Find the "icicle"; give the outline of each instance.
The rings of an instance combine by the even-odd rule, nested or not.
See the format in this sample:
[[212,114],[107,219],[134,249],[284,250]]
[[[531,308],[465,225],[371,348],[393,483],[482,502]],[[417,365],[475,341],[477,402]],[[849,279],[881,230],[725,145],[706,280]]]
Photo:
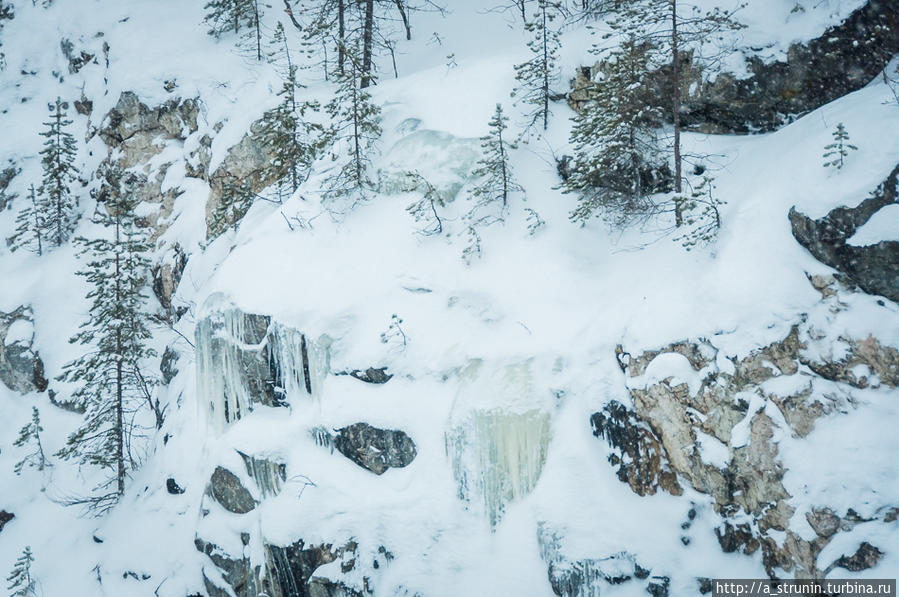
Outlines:
[[250,477],[254,479],[260,491],[262,498],[273,497],[280,493],[282,486],[286,479],[286,468],[284,464],[265,459],[258,459],[238,451],[243,459]]
[[501,408],[487,411],[475,411],[459,425],[446,434],[446,451],[452,462],[453,473],[459,485],[459,497],[471,503],[480,502],[486,513],[492,529],[501,519],[506,503],[527,495],[535,486],[542,471],[550,438],[550,420],[548,414],[536,409],[521,413],[509,412]]
[[284,406],[297,397],[318,397],[329,370],[329,353],[330,339],[324,335],[314,342],[296,330],[273,321],[270,317],[245,313],[233,307],[222,308],[223,297],[214,294],[207,303],[212,305],[207,316],[199,321],[196,332],[197,372],[198,395],[206,406],[211,427],[220,435],[230,424],[251,412],[255,403],[270,406]]

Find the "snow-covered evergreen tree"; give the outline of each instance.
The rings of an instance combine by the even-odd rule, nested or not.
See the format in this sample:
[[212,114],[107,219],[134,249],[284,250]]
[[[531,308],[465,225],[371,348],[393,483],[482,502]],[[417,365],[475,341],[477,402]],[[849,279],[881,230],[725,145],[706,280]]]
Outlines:
[[31,572],[31,568],[34,558],[30,546],[26,546],[21,556],[17,559],[11,572],[7,579],[9,583],[8,588],[10,592],[10,597],[37,597],[37,583]]
[[207,238],[213,239],[219,236],[228,229],[236,230],[240,221],[249,210],[256,196],[247,180],[240,181],[228,180],[222,184],[222,193],[220,202],[213,210],[208,226]]
[[443,232],[443,220],[438,211],[438,207],[444,207],[444,202],[442,197],[434,186],[418,171],[406,172],[406,189],[411,192],[421,193],[421,197],[409,205],[406,209],[414,219],[418,227],[417,232],[425,237],[439,234]]
[[247,30],[243,40],[246,46],[252,49],[254,56],[258,61],[263,59],[262,45],[261,8],[259,0],[210,0],[204,7],[207,11],[205,18],[206,23],[210,26],[208,33],[217,38],[228,32],[240,33],[243,28]]
[[509,150],[515,146],[507,140],[508,118],[504,114],[501,104],[497,104],[493,117],[489,120],[489,132],[481,140],[482,157],[478,161],[478,166],[472,174],[475,181],[468,198],[472,203],[464,219],[468,225],[468,244],[462,255],[469,261],[475,255],[480,255],[480,236],[476,229],[504,221],[512,194],[523,190],[515,181],[511,167]]
[[371,155],[382,132],[380,124],[381,116],[380,107],[372,101],[370,93],[361,87],[361,74],[355,55],[351,53],[348,57],[348,66],[344,75],[338,77],[338,85],[333,98],[326,106],[326,111],[331,120],[329,138],[334,145],[335,169],[328,179],[325,196],[330,199],[341,197],[351,198],[353,202],[364,197],[375,186],[369,174]]
[[277,106],[265,113],[262,120],[261,136],[272,158],[269,166],[272,170],[272,177],[282,182],[281,186],[291,193],[295,191],[307,176],[312,164],[321,148],[322,127],[305,120],[306,113],[317,110],[320,106],[315,102],[297,100],[297,92],[301,87],[297,80],[297,67],[293,62],[283,26],[279,21],[272,42],[275,50],[269,54],[284,71],[284,82],[278,94],[282,101]]
[[843,167],[845,158],[848,157],[850,150],[858,150],[856,146],[849,143],[850,138],[847,130],[844,124],[840,122],[832,133],[833,142],[825,146],[825,152],[823,156],[826,160],[823,167],[832,167],[839,170]]
[[678,213],[682,214],[683,219],[682,226],[686,231],[676,239],[689,251],[696,246],[712,243],[717,237],[721,224],[720,206],[726,203],[714,196],[714,180],[708,176],[704,176],[694,189],[689,197],[676,196],[674,199]]
[[553,24],[560,12],[560,4],[553,0],[537,0],[535,12],[531,20],[526,22],[525,29],[533,35],[527,45],[533,56],[530,60],[515,66],[517,84],[512,96],[531,107],[526,115],[524,134],[539,125],[543,130],[547,130],[550,111],[551,86],[557,78],[557,67],[558,53],[560,46],[559,33]]
[[11,250],[13,251],[23,248],[37,253],[40,257],[43,253],[44,233],[43,214],[39,205],[35,189],[32,184],[29,188],[28,204],[19,211],[16,218],[16,231],[8,240]]
[[596,86],[593,98],[574,119],[571,135],[574,156],[562,190],[578,195],[578,206],[570,215],[573,221],[582,223],[599,214],[618,225],[651,212],[654,207],[648,196],[658,190],[667,170],[659,145],[656,130],[662,111],[650,103],[648,63],[653,46],[630,38],[607,56],[600,66],[604,77]]
[[725,42],[724,32],[737,30],[745,27],[733,17],[737,9],[726,11],[717,7],[706,10],[688,0],[630,0],[625,2],[613,2],[616,18],[610,19],[609,24],[621,37],[624,44],[630,39],[653,50],[645,65],[647,69],[667,72],[668,84],[667,95],[669,102],[666,112],[673,125],[673,136],[671,145],[674,165],[674,190],[679,194],[682,190],[681,118],[682,51],[692,52],[692,68],[703,69],[721,60],[733,49],[732,45]]
[[44,431],[41,425],[39,410],[33,406],[31,421],[20,429],[19,435],[13,445],[17,447],[23,447],[29,444],[33,444],[33,450],[14,465],[14,471],[18,476],[25,466],[34,467],[41,471],[51,465],[44,453],[40,434]]
[[6,66],[6,61],[4,52],[2,50],[3,46],[2,39],[2,33],[4,21],[14,19],[14,8],[8,1],[0,0],[0,71],[4,70]]
[[73,122],[65,116],[69,104],[58,98],[49,107],[51,114],[49,120],[43,123],[46,129],[39,134],[47,139],[40,153],[43,172],[42,184],[38,190],[38,204],[41,213],[39,219],[43,231],[42,238],[59,247],[67,241],[73,230],[77,221],[77,200],[69,186],[77,179],[77,170],[75,166],[76,144],[74,137],[65,129]]
[[69,436],[58,456],[102,468],[108,473],[106,480],[98,485],[90,496],[76,499],[71,503],[87,505],[90,510],[101,513],[114,505],[124,490],[127,473],[138,465],[139,455],[135,453],[143,429],[135,416],[145,402],[155,415],[157,428],[162,425],[162,411],[152,397],[154,380],[144,373],[147,361],[155,352],[148,346],[150,317],[145,293],[150,263],[148,255],[152,247],[146,232],[138,226],[134,200],[122,187],[120,169],[111,166],[104,174],[108,189],[105,204],[99,205],[92,221],[102,227],[102,234],[92,239],[77,238],[87,264],[78,274],[86,279],[91,288],[87,296],[91,299],[90,315],[70,342],[80,344],[86,350],[83,356],[66,365],[60,378],[78,385],[72,397],[85,408],[81,426]]

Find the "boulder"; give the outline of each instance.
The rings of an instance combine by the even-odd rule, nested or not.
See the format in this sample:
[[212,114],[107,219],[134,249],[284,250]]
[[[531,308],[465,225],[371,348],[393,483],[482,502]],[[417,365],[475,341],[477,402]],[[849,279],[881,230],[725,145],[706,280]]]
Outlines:
[[360,466],[378,475],[382,474],[390,468],[403,468],[413,461],[417,454],[415,445],[411,438],[403,431],[380,429],[365,423],[357,423],[352,425],[339,429],[334,440],[334,445],[339,452]]
[[891,300],[899,302],[899,241],[884,241],[868,246],[855,246],[847,243],[851,236],[880,209],[897,202],[899,175],[898,165],[883,183],[873,192],[872,196],[853,208],[841,207],[832,210],[822,219],[814,220],[800,213],[794,208],[790,210],[789,215],[793,236],[818,260],[843,273],[863,290],[871,294],[881,295]]
[[44,365],[33,345],[33,316],[30,308],[22,306],[9,313],[0,313],[0,381],[10,389],[22,393],[47,390],[48,381],[44,376]]
[[212,475],[206,492],[213,497],[217,502],[230,512],[238,514],[244,514],[251,511],[256,507],[257,503],[250,493],[243,485],[238,477],[228,470],[220,466],[215,469]]

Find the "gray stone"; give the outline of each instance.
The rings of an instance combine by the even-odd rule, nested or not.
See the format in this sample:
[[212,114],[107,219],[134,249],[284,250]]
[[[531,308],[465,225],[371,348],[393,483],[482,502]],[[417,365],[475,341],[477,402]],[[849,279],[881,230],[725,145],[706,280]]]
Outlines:
[[1,533],[6,524],[14,518],[15,518],[15,515],[5,510],[0,510],[0,531]]
[[33,336],[26,339],[15,339],[7,337],[12,325],[33,327],[33,319],[31,309],[22,305],[11,313],[0,313],[0,379],[9,389],[22,393],[27,393],[33,391],[43,391],[47,389],[48,382],[44,375],[44,367],[43,363],[33,346]]
[[360,466],[378,475],[382,474],[390,468],[403,468],[412,462],[417,454],[415,445],[411,438],[403,431],[380,429],[365,423],[357,423],[352,425],[339,429],[334,440],[334,445],[339,452]]
[[862,542],[856,552],[850,556],[843,555],[832,564],[830,568],[839,567],[854,572],[865,570],[873,567],[878,563],[884,554],[881,550],[867,542]]
[[793,235],[815,258],[845,274],[856,284],[866,292],[881,295],[894,301],[899,301],[899,241],[885,241],[869,246],[856,246],[847,244],[848,239],[881,208],[896,203],[899,183],[899,166],[897,166],[885,181],[874,192],[872,196],[853,208],[841,207],[833,210],[820,220],[813,220],[792,208],[789,214]]
[[[755,131],[769,131],[793,120],[798,116],[863,87],[879,74],[899,48],[899,24],[894,16],[899,12],[899,0],[869,0],[842,23],[827,30],[819,37],[802,44],[794,44],[788,50],[786,60],[767,62],[751,55],[746,61],[749,77],[737,78],[727,73],[720,74],[712,81],[704,80],[698,64],[694,64],[694,56],[687,51],[681,58],[681,122],[686,128],[715,133],[747,133]],[[567,99],[576,110],[591,99],[593,83],[598,67],[584,67],[578,71]],[[671,92],[670,67],[659,70],[656,77],[656,90],[646,103],[667,106]]]
[[370,367],[364,371],[358,370],[349,371],[349,375],[363,382],[375,384],[383,384],[390,380],[394,375],[387,373],[387,367],[378,368]]
[[230,512],[238,514],[244,514],[251,511],[256,507],[257,503],[250,493],[243,485],[237,476],[219,465],[212,474],[207,491],[217,502]]
[[160,372],[162,376],[162,381],[167,386],[178,373],[177,363],[179,355],[171,346],[167,346],[160,361]]

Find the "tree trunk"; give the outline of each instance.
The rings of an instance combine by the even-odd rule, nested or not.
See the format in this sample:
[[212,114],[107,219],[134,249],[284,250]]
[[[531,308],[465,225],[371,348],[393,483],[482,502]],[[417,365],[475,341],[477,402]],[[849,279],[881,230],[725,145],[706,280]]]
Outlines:
[[352,68],[353,79],[351,83],[353,87],[353,133],[356,182],[357,188],[361,189],[363,178],[362,172],[363,168],[361,156],[360,137],[360,128],[359,117],[361,108],[360,107],[359,88],[356,87],[356,70],[355,65]]
[[[124,433],[123,408],[123,347],[121,323],[118,323],[116,331],[116,402],[115,406],[116,412],[116,425],[115,429],[116,437],[117,487],[117,494],[121,496],[124,492],[125,471],[124,456]],[[119,247],[120,239],[120,225],[119,221],[120,215],[117,215],[115,236],[116,242],[115,273],[115,287],[116,309],[121,311],[121,280]]]
[[542,31],[543,51],[543,84],[542,93],[543,115],[543,127],[546,131],[548,127],[549,95],[549,86],[550,70],[548,51],[546,3],[544,2],[541,7],[542,9],[542,21],[543,27]]
[[364,89],[371,85],[373,38],[374,16],[373,14],[374,0],[364,0],[365,4],[365,11],[363,35],[363,54],[361,80],[360,87]]
[[399,12],[401,16],[405,30],[407,40],[411,40],[411,29],[409,19],[404,4],[404,0],[395,0],[396,5]]
[[262,61],[261,44],[260,17],[258,7],[258,0],[254,0],[253,3],[254,15],[254,19],[256,32],[257,58],[258,61]]
[[346,58],[345,45],[345,0],[338,0],[338,73],[342,76],[345,72],[345,62]]
[[[671,41],[672,47],[672,99],[674,134],[675,187],[677,193],[682,193],[682,171],[680,141],[680,84],[678,34],[677,0],[670,0],[672,25]],[[676,226],[680,227],[684,221],[679,205],[675,210]]]

